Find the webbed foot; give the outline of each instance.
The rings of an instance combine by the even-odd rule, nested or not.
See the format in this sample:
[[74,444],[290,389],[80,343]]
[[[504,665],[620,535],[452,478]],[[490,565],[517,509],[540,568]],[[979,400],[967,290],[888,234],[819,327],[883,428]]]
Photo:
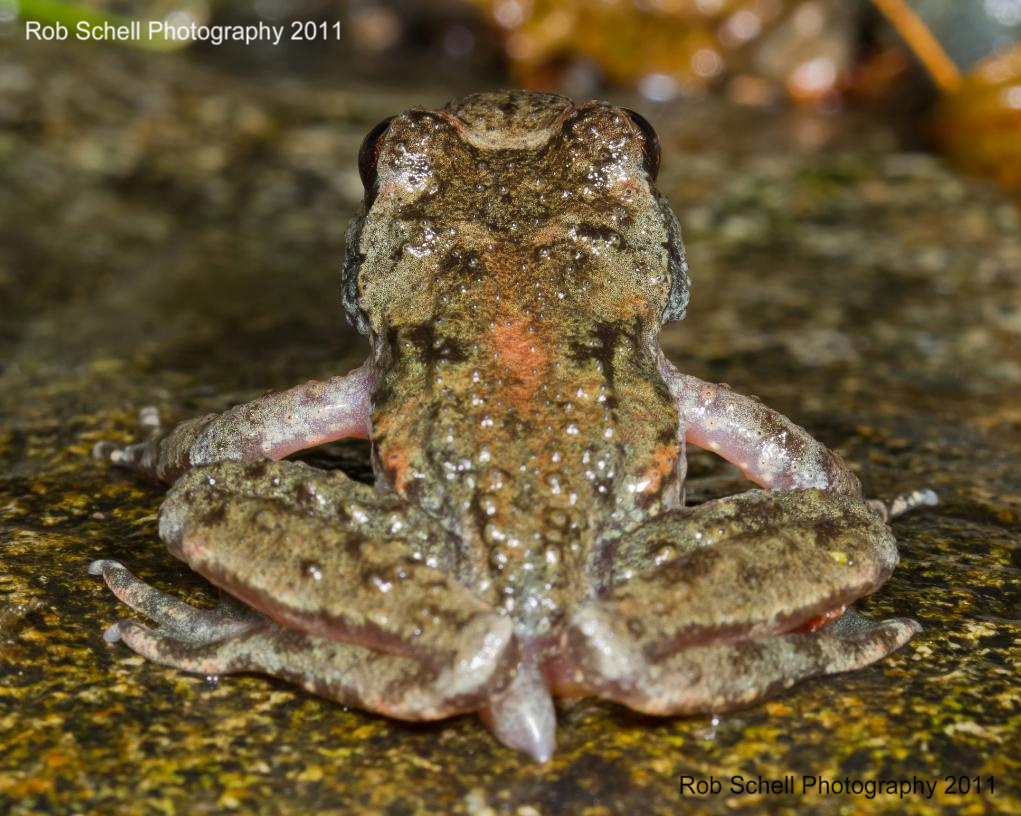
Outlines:
[[458,665],[441,670],[425,660],[388,653],[357,644],[346,643],[286,628],[231,598],[213,609],[200,610],[144,583],[116,561],[94,561],[89,572],[103,577],[120,599],[158,624],[154,629],[132,620],[124,620],[107,629],[107,641],[121,640],[135,652],[157,663],[193,673],[205,675],[250,672],[272,675],[342,704],[404,720],[433,720],[481,709],[501,693],[500,684],[507,681],[506,676],[487,678],[484,683],[467,684]]
[[752,703],[808,677],[856,669],[880,659],[905,643],[921,627],[909,618],[872,622],[845,607],[884,584],[899,560],[892,531],[870,505],[859,499],[811,489],[792,491],[753,491],[656,517],[619,540],[602,594],[579,609],[569,623],[563,649],[575,674],[567,682],[647,713],[663,714],[720,711]]

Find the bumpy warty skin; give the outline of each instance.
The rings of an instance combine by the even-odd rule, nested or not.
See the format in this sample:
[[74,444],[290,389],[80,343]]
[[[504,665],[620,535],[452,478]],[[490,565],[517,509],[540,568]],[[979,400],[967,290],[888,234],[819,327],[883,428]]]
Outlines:
[[[864,500],[858,480],[839,456],[760,401],[676,371],[658,345],[661,323],[684,316],[690,287],[678,223],[654,183],[659,153],[651,127],[634,113],[598,101],[579,105],[547,93],[501,92],[468,96],[437,110],[414,108],[376,127],[361,150],[365,198],[348,231],[342,296],[346,315],[371,341],[371,359],[350,374],[302,385],[184,423],[134,446],[98,445],[98,456],[173,484],[160,516],[160,535],[172,553],[228,593],[219,609],[199,610],[146,585],[113,560],[93,564],[121,600],[160,624],[156,630],[125,620],[107,632],[150,659],[200,674],[252,671],[273,675],[345,704],[412,721],[475,711],[502,742],[543,762],[554,753],[556,720],[552,697],[596,696],[657,715],[730,710],[783,690],[802,678],[854,669],[886,656],[919,629],[913,620],[866,621],[848,606],[886,581],[898,559],[884,509]],[[692,507],[683,507],[686,442],[715,451],[763,488]],[[284,458],[304,448],[352,436],[371,440],[375,487]]]
[[445,520],[469,553],[465,580],[489,602],[507,611],[528,636],[549,637],[588,589],[583,577],[604,544],[643,518],[676,504],[682,428],[655,359],[662,319],[683,313],[689,287],[677,223],[646,172],[638,131],[625,112],[600,102],[575,107],[561,96],[509,93],[496,104],[487,96],[466,97],[439,111],[414,110],[393,119],[381,142],[372,207],[352,224],[345,289],[348,311],[369,332],[379,375],[372,421],[376,456],[387,486]]

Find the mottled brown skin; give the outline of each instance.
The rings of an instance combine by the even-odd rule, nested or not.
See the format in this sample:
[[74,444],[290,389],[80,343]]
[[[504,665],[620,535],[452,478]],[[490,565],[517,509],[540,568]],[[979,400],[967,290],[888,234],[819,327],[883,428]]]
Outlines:
[[[440,112],[412,111],[392,121],[382,144],[378,167],[378,189],[369,217],[354,222],[349,239],[362,256],[349,280],[349,308],[374,337],[374,358],[381,375],[373,399],[373,439],[383,485],[429,510],[459,539],[467,560],[464,579],[492,606],[504,609],[527,635],[549,639],[590,589],[585,577],[603,544],[641,520],[678,504],[679,416],[656,364],[657,337],[675,280],[681,280],[674,300],[686,299],[687,289],[674,217],[650,189],[630,119],[619,110],[596,102],[576,108],[560,96],[518,95],[497,106],[475,97]],[[531,122],[525,134],[539,144],[496,149],[474,133],[503,134],[521,118]],[[410,179],[426,162],[431,165],[422,193]]]
[[[755,701],[804,677],[860,667],[894,650],[918,629],[912,620],[866,621],[844,607],[883,584],[898,561],[892,533],[842,461],[794,423],[754,400],[677,372],[658,348],[660,324],[684,316],[689,285],[677,221],[653,183],[658,160],[650,127],[634,114],[603,103],[574,104],[560,96],[506,92],[465,97],[439,110],[412,109],[376,129],[361,153],[366,200],[349,229],[343,300],[348,317],[371,338],[371,360],[352,374],[270,395],[230,411],[185,423],[138,446],[102,446],[101,456],[175,483],[161,512],[161,536],[172,552],[233,596],[219,611],[199,612],[143,584],[114,561],[95,564],[119,597],[160,624],[156,631],[125,621],[110,632],[152,659],[198,672],[259,671],[286,678],[326,697],[411,720],[477,710],[501,740],[543,761],[553,751],[555,724],[551,695],[596,694],[657,715],[726,709]],[[765,489],[689,508],[682,507],[685,441],[715,450]],[[345,436],[369,436],[377,477],[376,488],[281,459],[297,449]]]

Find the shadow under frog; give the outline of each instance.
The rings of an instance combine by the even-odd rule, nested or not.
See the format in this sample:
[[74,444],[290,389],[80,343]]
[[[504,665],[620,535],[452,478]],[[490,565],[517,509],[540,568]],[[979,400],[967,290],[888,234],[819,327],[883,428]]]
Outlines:
[[[158,625],[121,621],[106,636],[155,661],[196,673],[261,672],[282,678],[325,697],[404,720],[430,720],[476,710],[501,741],[543,762],[556,744],[553,698],[592,695],[657,715],[726,710],[752,703],[807,677],[861,668],[898,648],[920,628],[910,619],[870,622],[846,607],[887,580],[899,559],[885,506],[864,500],[859,482],[837,455],[759,401],[678,372],[664,357],[657,338],[663,322],[684,317],[689,285],[678,223],[654,183],[660,153],[653,129],[636,113],[598,102],[577,105],[558,95],[504,92],[467,96],[437,110],[415,108],[380,124],[367,138],[358,157],[366,196],[348,231],[344,287],[346,316],[371,340],[370,360],[344,377],[309,383],[161,431],[150,412],[151,438],[133,446],[100,443],[96,455],[173,484],[160,513],[160,535],[172,553],[226,592],[219,608],[200,611],[141,582],[114,560],[93,564],[120,599]],[[683,501],[686,442],[717,452],[762,488],[689,508]],[[302,449],[349,436],[371,440],[375,487],[282,458]]]

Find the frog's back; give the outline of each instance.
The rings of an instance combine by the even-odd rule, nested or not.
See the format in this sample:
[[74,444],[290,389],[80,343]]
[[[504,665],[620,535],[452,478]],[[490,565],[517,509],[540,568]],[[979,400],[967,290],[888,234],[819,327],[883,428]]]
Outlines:
[[464,541],[469,565],[463,578],[535,635],[547,634],[574,601],[570,588],[591,585],[579,573],[594,568],[601,543],[675,501],[680,449],[678,416],[658,369],[658,330],[664,318],[683,312],[687,289],[676,222],[652,186],[639,146],[641,134],[625,112],[596,102],[576,107],[560,96],[506,93],[469,97],[440,112],[415,111],[393,120],[380,145],[377,195],[348,238],[359,254],[349,260],[348,301],[372,330],[379,375],[374,401],[373,438],[379,471],[389,486],[440,519]]

